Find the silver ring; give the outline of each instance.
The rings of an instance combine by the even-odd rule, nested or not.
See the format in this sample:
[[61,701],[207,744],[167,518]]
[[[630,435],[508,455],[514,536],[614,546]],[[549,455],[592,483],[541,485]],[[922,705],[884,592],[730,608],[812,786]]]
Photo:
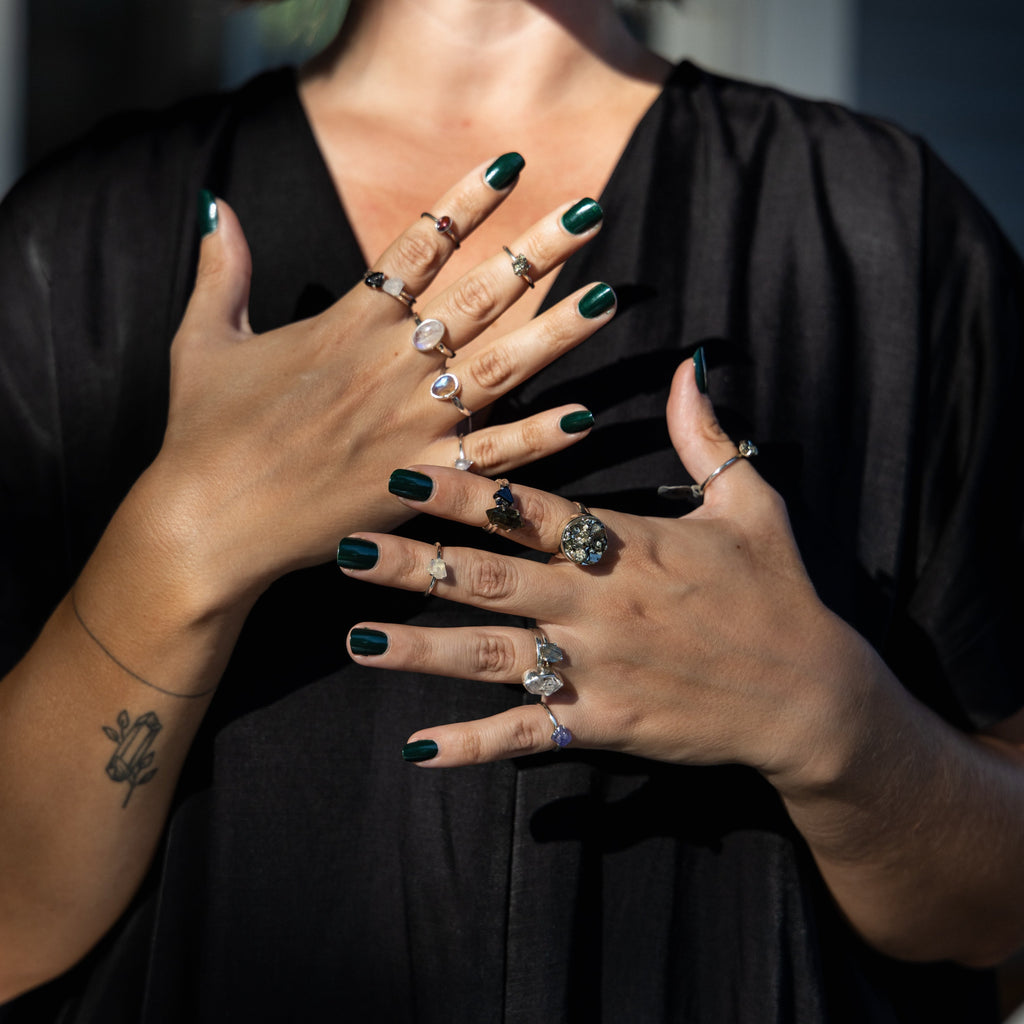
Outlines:
[[501,246],[512,261],[512,270],[515,275],[525,281],[531,289],[535,287],[534,283],[530,275],[531,266],[529,261],[523,253],[515,254],[506,246]]
[[423,212],[420,216],[432,220],[435,228],[437,232],[448,237],[452,242],[456,250],[460,248],[460,242],[457,236],[452,218],[448,216],[444,216],[437,218],[432,214],[428,212]]
[[467,458],[465,454],[463,445],[464,435],[459,434],[458,438],[459,454],[454,463],[454,468],[459,470],[468,471],[473,464],[473,461]]
[[560,532],[560,551],[569,560],[582,567],[594,565],[603,557],[608,547],[608,537],[605,525],[579,502],[574,502],[579,511],[563,523]]
[[554,663],[561,662],[564,658],[564,653],[558,645],[550,641],[542,634],[534,634],[537,654],[536,668],[527,669],[522,675],[522,683],[529,693],[543,697],[549,696],[561,689],[564,683],[557,671],[550,666]]
[[446,332],[445,326],[441,321],[432,318],[423,320],[413,312],[416,325],[411,338],[411,342],[414,348],[423,353],[438,351],[447,358],[454,358],[456,353],[444,344],[443,339]]
[[694,498],[702,497],[710,483],[730,466],[742,459],[748,459],[758,454],[758,447],[751,440],[741,440],[738,446],[738,453],[725,461],[718,467],[700,484],[692,484],[689,489]]
[[569,745],[573,738],[571,731],[565,726],[560,724],[551,710],[542,697],[539,705],[544,709],[554,728],[550,738],[559,751]]
[[447,578],[447,566],[442,556],[443,552],[442,546],[440,542],[435,542],[435,556],[428,562],[428,572],[430,576],[430,582],[423,594],[426,596],[431,594],[439,580],[443,580]]
[[522,527],[522,517],[520,511],[514,507],[514,499],[507,479],[503,478],[495,480],[498,490],[492,495],[496,506],[485,511],[489,523],[484,529],[490,533],[500,530],[507,532]]
[[381,271],[366,270],[362,279],[367,286],[373,289],[382,291],[392,296],[402,302],[411,310],[417,298],[404,290],[404,282],[399,277],[388,277]]
[[464,406],[459,396],[461,389],[461,383],[455,374],[448,372],[443,372],[432,382],[430,389],[430,393],[433,398],[445,401],[451,401],[461,414],[467,417],[472,416],[472,411]]

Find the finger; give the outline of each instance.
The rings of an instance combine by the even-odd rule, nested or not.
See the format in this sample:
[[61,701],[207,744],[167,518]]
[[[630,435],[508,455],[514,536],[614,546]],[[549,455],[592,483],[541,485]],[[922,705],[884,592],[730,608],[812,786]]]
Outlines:
[[[585,198],[558,208],[537,222],[524,234],[509,242],[509,252],[500,250],[465,274],[440,295],[425,306],[421,316],[437,320],[445,325],[449,346],[457,350],[493,322],[531,287],[529,281],[536,282],[559,265],[597,234],[603,219],[603,213],[597,201]],[[514,270],[521,255],[528,266],[519,274]]]
[[[706,374],[702,366],[703,352],[681,364],[674,375],[667,405],[667,423],[672,442],[686,470],[698,484],[706,481],[709,475],[738,453],[737,445],[720,426],[708,395],[699,385],[702,380],[706,385]],[[705,506],[728,500],[739,489],[761,479],[745,457],[725,469],[708,484],[704,499]]]
[[198,328],[203,335],[220,325],[234,332],[249,334],[248,307],[252,265],[250,251],[237,216],[227,203],[204,190],[199,197],[199,217],[202,236],[196,280],[183,321],[183,326]]
[[607,284],[597,283],[579,290],[518,329],[477,349],[467,349],[457,368],[450,367],[434,381],[429,393],[434,397],[458,398],[466,416],[485,407],[591,336],[613,316],[615,311],[615,293]]
[[557,745],[553,740],[554,726],[543,705],[530,704],[510,709],[491,717],[475,721],[438,726],[418,731],[411,736],[402,751],[403,758],[425,767],[454,767],[486,763],[508,758],[558,750],[569,742],[582,747],[568,720],[576,707],[551,703],[551,712],[557,715],[556,722],[569,732],[560,735],[564,743]]
[[372,583],[425,594],[501,613],[533,617],[546,621],[559,621],[582,600],[580,571],[569,562],[548,565],[473,548],[447,548],[440,544],[431,545],[392,535],[359,533],[342,539],[338,547],[337,564],[345,574]]
[[[475,168],[429,207],[429,211],[441,218],[449,218],[457,238],[464,239],[501,204],[514,188],[524,161],[518,153],[508,153]],[[433,280],[455,250],[451,237],[438,231],[432,221],[420,216],[373,262],[373,268],[383,271],[388,277],[397,279],[412,296],[418,296]],[[402,317],[407,316],[396,302],[394,307]]]

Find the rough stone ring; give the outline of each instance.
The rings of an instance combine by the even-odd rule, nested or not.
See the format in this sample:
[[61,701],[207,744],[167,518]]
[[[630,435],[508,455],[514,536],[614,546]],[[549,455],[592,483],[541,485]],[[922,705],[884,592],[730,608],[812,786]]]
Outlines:
[[461,414],[467,417],[472,416],[472,411],[466,408],[460,399],[461,383],[456,375],[446,372],[438,376],[431,385],[430,390],[431,396],[436,399],[451,402]]
[[404,290],[404,282],[399,277],[389,277],[380,271],[367,270],[363,275],[363,281],[368,287],[385,292],[402,302],[411,310],[417,298]]
[[560,724],[551,710],[542,697],[539,705],[544,709],[554,728],[550,738],[557,748],[561,750],[570,744],[573,738],[571,731],[566,727]]
[[560,663],[564,658],[564,653],[558,645],[550,641],[542,634],[534,634],[537,656],[536,668],[527,669],[522,675],[523,686],[529,693],[543,697],[549,696],[561,689],[564,683],[557,671],[550,666],[554,663]]
[[514,497],[507,479],[502,478],[495,481],[498,489],[493,496],[495,507],[486,510],[488,525],[484,528],[486,532],[492,533],[501,530],[507,532],[522,527],[522,520],[521,513],[514,506]]
[[582,567],[594,565],[603,557],[608,547],[608,539],[606,527],[601,520],[591,514],[589,510],[579,502],[574,502],[579,511],[568,519],[562,526],[560,532],[560,551],[569,560]]
[[413,315],[416,325],[412,335],[411,341],[414,348],[423,353],[428,353],[436,350],[447,358],[454,358],[456,353],[443,343],[443,339],[446,332],[445,326],[441,321],[432,318],[424,320],[414,313]]
[[431,594],[439,580],[443,580],[447,578],[447,566],[442,556],[443,552],[442,546],[440,542],[435,542],[435,554],[428,564],[428,571],[430,578],[430,582],[424,592],[425,596]]
[[437,218],[432,214],[428,212],[422,212],[421,217],[431,219],[438,233],[445,235],[451,240],[456,250],[460,248],[460,241],[457,236],[452,218],[448,216],[444,216]]
[[534,283],[530,275],[531,264],[523,253],[515,254],[506,246],[502,246],[512,261],[512,270],[515,275],[525,281],[531,289],[535,287]]

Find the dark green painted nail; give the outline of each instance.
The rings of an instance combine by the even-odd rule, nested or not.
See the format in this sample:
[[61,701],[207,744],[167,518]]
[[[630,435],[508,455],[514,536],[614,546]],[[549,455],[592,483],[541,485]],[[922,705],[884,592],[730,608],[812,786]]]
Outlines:
[[591,428],[594,424],[594,415],[588,410],[581,410],[564,415],[559,422],[560,429],[565,433],[570,434],[578,433]]
[[402,755],[403,759],[409,762],[417,762],[429,760],[436,756],[438,752],[438,746],[433,740],[419,740],[408,744],[402,749]]
[[215,231],[218,225],[218,211],[215,196],[211,191],[204,189],[199,191],[198,200],[198,220],[201,237],[205,237]]
[[511,152],[503,155],[496,159],[485,171],[484,180],[489,187],[496,191],[501,191],[513,183],[525,165],[525,160],[519,153]]
[[372,568],[376,565],[379,555],[378,546],[373,542],[359,538],[349,537],[340,541],[337,553],[337,563],[339,568],[363,570]]
[[391,493],[404,498],[417,501],[427,501],[433,492],[434,482],[429,476],[415,471],[398,469],[391,474],[389,481],[388,488]]
[[597,202],[590,198],[585,198],[576,203],[562,215],[561,222],[564,228],[574,235],[582,234],[600,221],[603,217],[603,210]]
[[376,630],[355,628],[350,633],[349,640],[351,652],[355,655],[374,656],[383,654],[387,651],[389,644],[389,639],[386,633]]
[[701,346],[694,352],[693,359],[695,376],[697,387],[701,394],[707,394],[708,390],[707,370],[705,356],[703,347]]
[[601,283],[592,288],[579,300],[578,309],[581,315],[586,318],[594,318],[602,314],[614,306],[616,299],[614,291],[609,285]]

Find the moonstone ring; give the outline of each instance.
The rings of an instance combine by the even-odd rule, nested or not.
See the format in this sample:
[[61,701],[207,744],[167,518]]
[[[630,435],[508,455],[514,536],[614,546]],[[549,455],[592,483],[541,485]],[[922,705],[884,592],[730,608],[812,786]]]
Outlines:
[[503,246],[504,251],[508,254],[512,262],[512,269],[514,274],[523,280],[531,289],[535,287],[534,283],[530,275],[531,264],[525,255],[521,253],[517,254],[513,254],[507,246]]
[[446,332],[445,326],[441,321],[432,318],[423,320],[414,314],[416,325],[412,335],[411,341],[414,348],[423,353],[428,353],[436,350],[447,358],[454,358],[456,353],[444,344],[443,339]]
[[383,291],[402,302],[411,310],[416,301],[416,297],[405,291],[402,279],[395,277],[389,277],[380,271],[367,270],[364,274],[362,279],[367,286],[375,290]]
[[451,217],[445,216],[437,218],[432,214],[428,212],[422,212],[421,217],[431,219],[437,232],[448,237],[452,242],[456,250],[460,248],[460,242],[455,230],[454,224]]
[[472,411],[466,408],[460,399],[461,383],[456,375],[449,372],[445,372],[438,376],[431,385],[430,393],[433,398],[446,401],[451,401],[461,414],[467,417],[472,416]]

